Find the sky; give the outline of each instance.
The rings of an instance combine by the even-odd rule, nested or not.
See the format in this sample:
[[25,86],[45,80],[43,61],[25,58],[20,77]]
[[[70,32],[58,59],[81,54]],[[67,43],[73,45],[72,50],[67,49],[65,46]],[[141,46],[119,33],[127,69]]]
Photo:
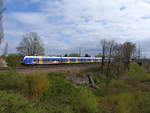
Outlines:
[[46,54],[61,54],[74,52],[78,52],[81,47],[82,53],[97,54],[100,52],[100,40],[103,39],[114,40],[118,42],[122,43],[126,41],[131,41],[135,43],[140,46],[143,52],[143,55],[150,56],[150,0],[4,0],[6,9],[3,20],[4,22],[5,40],[1,48],[1,50],[7,41],[9,45],[9,52],[11,53],[16,52],[16,48],[21,40],[23,35],[29,32],[37,32],[42,39],[46,50]]

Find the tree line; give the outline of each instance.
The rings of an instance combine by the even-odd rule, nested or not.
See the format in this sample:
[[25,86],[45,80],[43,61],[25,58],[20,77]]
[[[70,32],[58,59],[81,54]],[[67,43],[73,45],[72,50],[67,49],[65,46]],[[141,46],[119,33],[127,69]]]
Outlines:
[[132,60],[132,62],[138,60],[140,58],[139,53],[139,48],[138,50],[136,45],[137,44],[135,44],[131,42],[117,43],[117,42],[104,39],[102,39],[101,42],[101,50],[102,50],[101,54],[102,58],[102,62],[100,68],[101,74],[105,75],[106,77],[107,83],[106,81],[106,86],[108,86],[108,85],[112,79],[116,78],[121,75],[121,74],[126,72],[130,70],[130,66],[131,62]]

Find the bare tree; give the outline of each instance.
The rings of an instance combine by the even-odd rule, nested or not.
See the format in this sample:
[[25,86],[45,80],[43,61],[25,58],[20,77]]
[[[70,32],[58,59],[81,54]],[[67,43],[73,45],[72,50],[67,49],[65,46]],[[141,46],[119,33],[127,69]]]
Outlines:
[[101,40],[101,44],[102,48],[101,46],[102,50],[102,60],[101,69],[101,73],[105,72],[104,71],[105,63],[106,60],[108,65],[109,64],[110,64],[112,56],[113,56],[114,52],[112,51],[114,51],[115,43],[114,41],[109,41],[105,39],[103,39]]
[[142,54],[141,53],[141,48],[140,45],[137,51],[137,59],[141,59]]
[[101,42],[102,55],[102,59],[101,68],[101,72],[103,75],[104,71],[105,62],[106,50],[106,39],[102,39]]
[[103,39],[101,42],[102,53],[102,57],[101,72],[106,78],[106,82],[105,84],[106,88],[106,92],[109,85],[109,84],[113,78],[119,77],[126,69],[129,69],[130,63],[130,61],[133,56],[136,49],[136,48],[135,44],[134,44],[130,42],[126,42],[123,44],[119,44],[113,41],[111,41]]
[[113,41],[109,41],[104,39],[101,41],[102,51],[102,57],[101,72],[104,76],[105,74],[106,80],[106,89],[108,85],[113,78],[114,72],[113,71],[115,70],[112,70],[112,61],[111,63],[112,60],[111,59],[113,58],[115,46],[115,42]]
[[122,49],[122,44],[116,43],[114,45],[112,57],[113,61],[113,66],[114,64],[113,69],[114,67],[113,71],[114,69],[114,74],[116,77],[121,75],[122,72],[124,72],[123,58]]
[[133,55],[136,50],[136,48],[135,44],[134,44],[130,42],[125,42],[122,46],[122,47],[121,51],[122,49],[123,61],[125,69],[128,69],[129,71],[130,66],[129,68],[130,61]]
[[3,0],[0,0],[0,43],[1,45],[2,41],[4,38],[3,25],[3,20],[2,22],[3,17],[3,13],[5,9],[4,7],[3,9]]
[[28,33],[24,35],[22,40],[17,48],[18,51],[21,56],[27,56],[25,55],[32,56],[44,55],[44,49],[42,41],[40,37],[39,35],[38,37],[38,34],[34,32],[29,32],[31,33]]
[[112,65],[111,59],[113,58],[113,54],[115,45],[115,42],[113,41],[107,41],[106,46],[107,53],[106,51],[107,59],[106,58],[107,63],[106,61],[107,64],[105,70],[106,72],[105,73],[107,82],[106,80],[106,86],[108,86],[108,85],[113,78],[114,72],[113,74]]
[[[3,8],[3,2],[5,1],[1,0],[0,1],[0,44],[1,44],[4,38],[4,34],[3,25],[3,13],[5,10],[4,6]],[[1,57],[0,60],[0,66],[3,67],[7,67],[7,65],[4,59]]]
[[2,56],[6,56],[8,53],[8,43],[6,43],[3,54]]

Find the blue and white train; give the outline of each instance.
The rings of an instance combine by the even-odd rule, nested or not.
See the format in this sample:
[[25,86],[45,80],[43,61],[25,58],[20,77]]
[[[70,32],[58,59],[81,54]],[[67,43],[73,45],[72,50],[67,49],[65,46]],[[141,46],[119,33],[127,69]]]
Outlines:
[[23,65],[30,65],[45,64],[54,64],[69,63],[88,63],[101,62],[101,59],[103,58],[93,57],[56,57],[42,56],[25,56],[22,62]]

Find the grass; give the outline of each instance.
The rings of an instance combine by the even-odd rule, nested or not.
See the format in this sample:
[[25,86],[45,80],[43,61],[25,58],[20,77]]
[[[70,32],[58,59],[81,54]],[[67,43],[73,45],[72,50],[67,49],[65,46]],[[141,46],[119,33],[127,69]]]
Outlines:
[[31,103],[30,105],[30,103],[27,99],[22,96],[18,94],[12,93],[9,92],[9,93],[5,91],[0,91],[0,112],[3,113],[38,113],[35,109]]
[[79,74],[82,76],[88,73],[93,79],[97,87],[94,89],[86,85],[77,85],[65,79],[70,75],[62,73],[50,73],[39,71],[34,71],[29,74],[23,74],[16,71],[11,70],[6,72],[0,72],[0,112],[5,113],[10,113],[10,111],[13,113],[150,113],[150,91],[149,87],[150,83],[149,82],[143,83],[141,81],[150,79],[150,74],[145,72],[142,67],[141,67],[136,64],[131,64],[130,70],[126,73],[124,75],[126,79],[122,79],[120,78],[116,79],[112,79],[106,92],[106,89],[105,91],[106,77],[100,73],[99,68],[91,68],[86,70],[82,70]]

